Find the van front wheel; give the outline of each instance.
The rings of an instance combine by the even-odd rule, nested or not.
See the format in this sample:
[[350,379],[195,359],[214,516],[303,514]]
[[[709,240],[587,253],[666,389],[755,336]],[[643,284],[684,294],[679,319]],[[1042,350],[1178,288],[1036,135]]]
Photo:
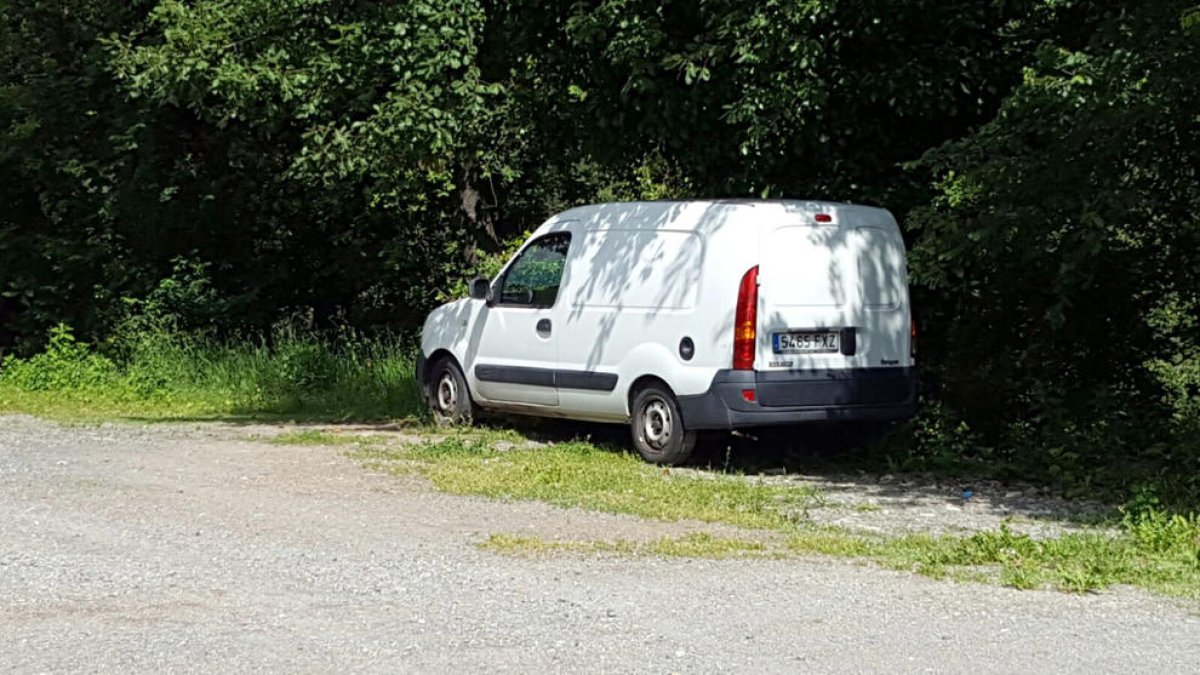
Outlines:
[[432,369],[428,400],[434,422],[439,426],[469,425],[472,420],[472,402],[463,374],[456,364],[450,358],[442,358]]
[[646,461],[658,464],[674,465],[684,463],[691,455],[696,443],[696,432],[684,429],[678,405],[672,393],[662,385],[650,384],[639,390],[632,402],[631,429],[635,448]]

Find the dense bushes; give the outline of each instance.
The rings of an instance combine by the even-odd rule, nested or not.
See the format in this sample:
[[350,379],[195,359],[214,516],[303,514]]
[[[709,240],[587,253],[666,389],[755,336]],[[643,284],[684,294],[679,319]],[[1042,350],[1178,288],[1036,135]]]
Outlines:
[[1200,305],[1200,126],[1194,114],[1200,107],[1200,31],[1187,27],[1183,3],[1148,2],[1102,14],[1077,45],[1046,42],[995,118],[974,135],[931,152],[923,162],[938,175],[940,191],[931,205],[914,210],[907,222],[919,237],[910,257],[914,280],[923,290],[925,322],[935,338],[926,348],[941,387],[934,394],[969,426],[974,435],[967,453],[980,446],[999,448],[1002,457],[1081,489],[1094,480],[1117,485],[1169,477],[1200,489],[1199,333]]

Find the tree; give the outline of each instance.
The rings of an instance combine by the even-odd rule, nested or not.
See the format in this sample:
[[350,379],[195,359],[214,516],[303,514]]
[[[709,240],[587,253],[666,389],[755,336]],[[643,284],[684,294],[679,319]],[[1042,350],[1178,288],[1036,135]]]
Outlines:
[[1012,457],[1078,481],[1098,473],[1118,482],[1136,478],[1129,468],[1142,464],[1194,474],[1200,457],[1200,359],[1200,189],[1196,180],[1200,159],[1200,85],[1195,76],[1200,63],[1195,16],[1186,2],[1159,0],[1128,7],[1123,3],[1095,4],[1085,38],[1068,47],[1063,39],[1045,43],[995,119],[970,137],[931,152],[922,162],[939,176],[939,196],[909,219],[921,236],[911,258],[915,281],[934,292],[924,324],[936,327],[936,343],[925,348],[946,388],[940,393],[980,433],[983,444],[1008,449]]
[[[153,205],[153,172],[139,171],[138,144],[144,128],[143,112],[131,107],[106,73],[107,56],[99,36],[135,23],[145,11],[146,2],[116,4],[82,0],[53,3],[0,3],[0,201],[5,207],[0,213],[0,346],[19,338],[38,340],[48,327],[64,319],[87,329],[100,323],[109,304],[108,285],[137,276],[140,269],[115,265],[124,243],[113,225],[137,203]],[[140,186],[130,182],[134,175],[151,180]]]

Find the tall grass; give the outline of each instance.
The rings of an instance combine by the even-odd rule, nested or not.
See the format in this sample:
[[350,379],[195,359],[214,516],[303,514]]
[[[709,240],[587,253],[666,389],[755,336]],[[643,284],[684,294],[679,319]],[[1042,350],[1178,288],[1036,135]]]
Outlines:
[[421,407],[413,373],[412,351],[397,339],[368,339],[346,330],[330,336],[290,326],[279,327],[268,337],[222,341],[182,333],[158,326],[135,323],[98,348],[78,341],[66,325],[52,329],[46,350],[25,360],[9,356],[0,363],[0,409],[71,416],[114,415],[142,418],[239,417],[275,417],[309,419],[387,419],[419,415]]

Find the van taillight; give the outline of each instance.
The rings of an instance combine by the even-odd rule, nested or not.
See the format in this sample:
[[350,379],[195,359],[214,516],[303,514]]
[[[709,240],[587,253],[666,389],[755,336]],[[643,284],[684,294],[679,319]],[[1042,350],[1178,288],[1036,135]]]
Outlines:
[[915,359],[917,347],[916,348],[918,334],[917,327],[915,320],[910,314],[910,356]]
[[751,370],[754,364],[757,320],[758,288],[758,265],[745,272],[740,282],[735,315],[733,370]]

